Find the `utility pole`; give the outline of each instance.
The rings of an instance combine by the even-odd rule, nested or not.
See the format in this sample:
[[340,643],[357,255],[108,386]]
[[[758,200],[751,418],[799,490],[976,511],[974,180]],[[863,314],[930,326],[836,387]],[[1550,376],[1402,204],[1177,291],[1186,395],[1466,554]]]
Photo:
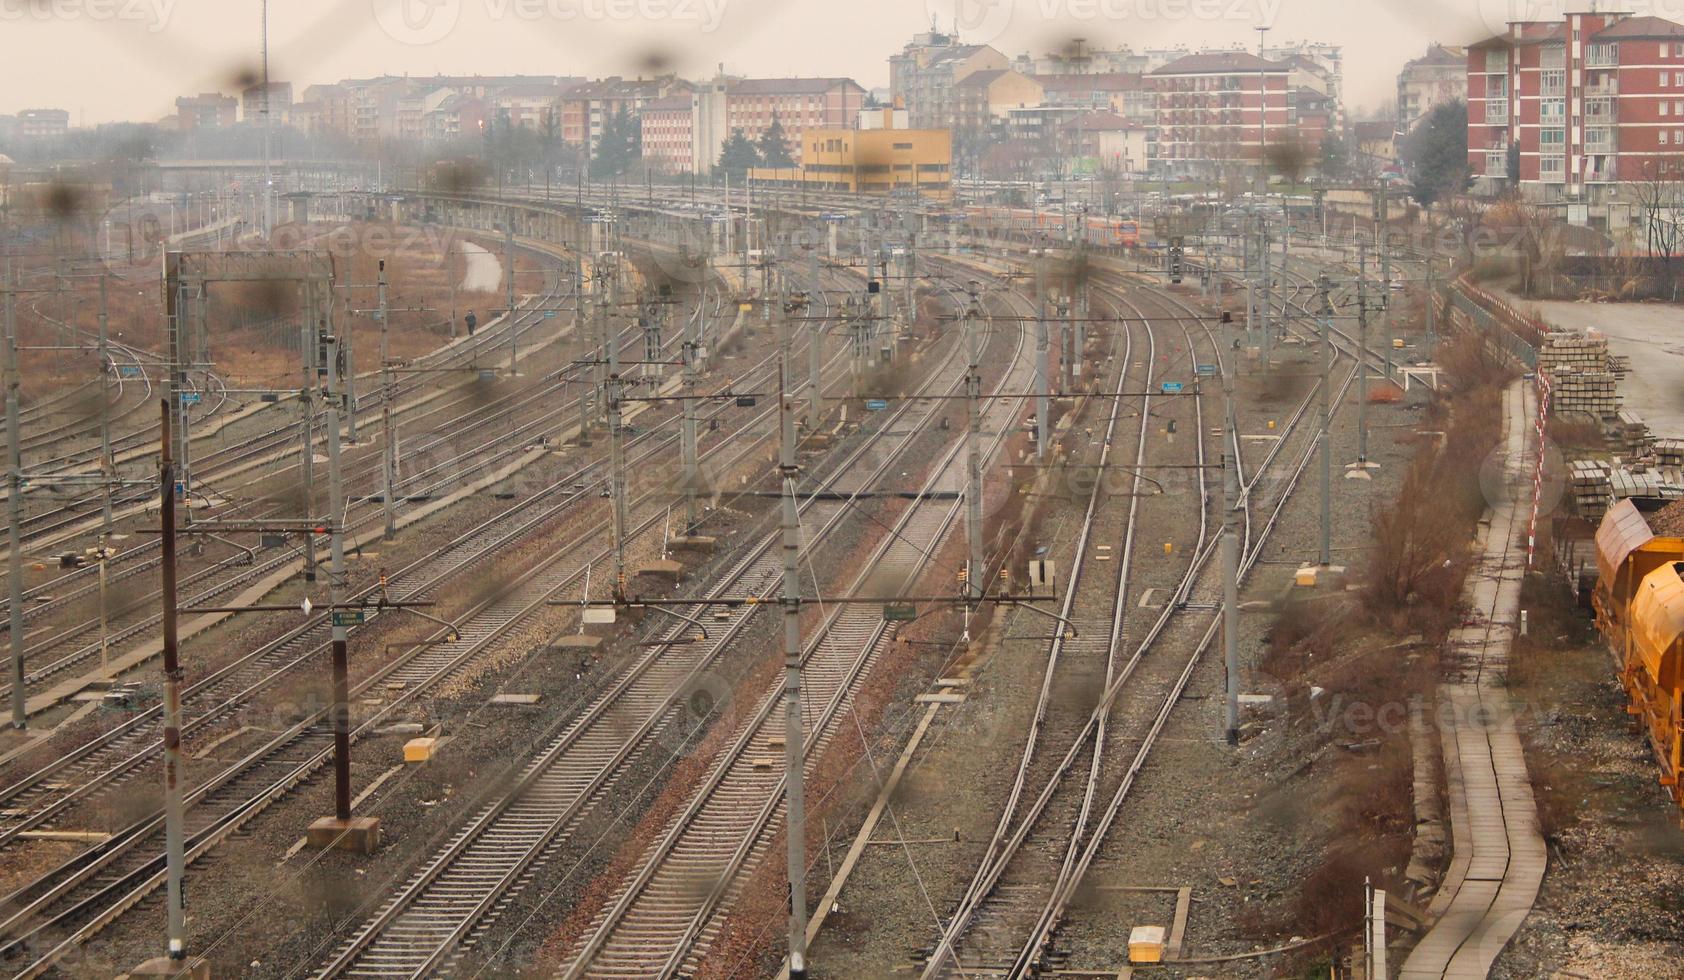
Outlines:
[[[313,464],[313,435],[314,393],[318,384],[315,365],[318,341],[315,327],[316,309],[313,285],[305,284],[306,302],[300,335],[302,372],[300,395],[301,422],[300,475],[304,511],[307,515],[314,507]],[[314,534],[303,533],[304,577],[305,582],[315,582],[317,577],[316,543]]]
[[1272,313],[1272,287],[1269,254],[1269,236],[1267,218],[1261,218],[1259,224],[1260,236],[1258,251],[1261,269],[1260,300],[1260,311],[1262,359],[1265,366],[1269,366],[1272,347],[1270,320]]
[[330,322],[322,321],[321,326],[325,340],[327,368],[327,387],[325,403],[329,475],[328,509],[325,524],[329,532],[330,554],[329,585],[332,629],[333,711],[335,770],[335,818],[343,825],[351,819],[350,744],[347,624],[340,608],[344,600],[346,574],[344,552],[344,493],[340,459],[339,409],[341,399],[338,363],[338,338],[332,335]]
[[176,479],[171,443],[173,406],[166,400],[161,407],[161,458],[160,471],[162,643],[164,695],[164,780],[167,876],[167,957],[172,960],[186,959],[186,939],[183,901],[184,847],[184,818],[182,802],[181,703],[182,670],[180,666],[177,615],[175,488]]
[[795,493],[799,469],[796,460],[795,415],[790,383],[789,346],[789,321],[786,314],[782,327],[779,389],[780,415],[780,476],[782,485],[783,609],[785,680],[784,685],[786,830],[789,897],[788,939],[791,980],[805,980],[807,973],[805,938],[806,914],[805,889],[804,764],[804,736],[801,695],[802,672],[800,618],[801,603],[799,565],[800,533]]
[[1237,746],[1239,738],[1238,699],[1239,690],[1238,625],[1239,508],[1241,504],[1233,449],[1236,437],[1232,398],[1232,368],[1225,365],[1223,376],[1224,425],[1222,443],[1222,528],[1221,551],[1224,578],[1223,617],[1224,654],[1226,675],[1225,734],[1229,746]]
[[[967,396],[967,462],[966,513],[968,556],[966,571],[966,593],[973,600],[981,598],[984,572],[983,565],[981,427],[980,403],[982,384],[979,368],[977,321],[980,311],[976,283],[970,285],[970,301],[961,320],[961,325],[967,358],[966,392]],[[972,605],[967,604],[964,640],[970,640],[968,623]]]
[[506,303],[510,343],[510,363],[509,372],[511,377],[517,376],[518,344],[518,320],[515,305],[515,270],[513,221],[512,214],[505,222],[505,259],[507,267],[507,296]]
[[1379,188],[1377,205],[1380,220],[1378,228],[1382,299],[1383,345],[1381,355],[1385,380],[1390,381],[1392,376],[1392,340],[1393,326],[1390,299],[1392,279],[1388,238],[1389,220],[1389,198],[1383,185]]
[[100,279],[97,350],[97,358],[100,382],[99,391],[100,419],[100,467],[102,471],[102,518],[99,557],[100,658],[101,680],[108,683],[115,679],[110,675],[108,639],[108,582],[107,567],[113,530],[112,484],[116,477],[115,463],[111,448],[110,437],[109,360],[108,327],[108,276],[102,275]]
[[611,356],[606,396],[610,447],[610,475],[608,488],[612,503],[612,541],[614,576],[614,597],[618,600],[624,598],[626,581],[625,553],[626,515],[626,479],[621,430],[622,414],[619,365],[617,356]]
[[1318,292],[1320,299],[1320,333],[1322,360],[1322,372],[1320,396],[1320,423],[1319,434],[1321,462],[1320,538],[1319,563],[1324,568],[1331,565],[1331,480],[1330,394],[1333,354],[1331,340],[1331,311],[1328,280],[1325,273],[1318,277]]
[[1426,341],[1428,357],[1434,357],[1436,353],[1436,303],[1437,297],[1434,278],[1433,254],[1429,248],[1426,253],[1425,267],[1426,271],[1426,298],[1427,302],[1426,319]]
[[1036,291],[1037,299],[1035,385],[1037,412],[1037,438],[1036,455],[1038,461],[1043,462],[1049,458],[1048,446],[1050,441],[1049,344],[1047,310],[1045,265],[1047,258],[1045,249],[1041,249],[1036,257]]
[[699,359],[701,347],[700,325],[705,309],[699,305],[695,313],[686,323],[686,336],[682,344],[684,397],[682,401],[681,453],[684,478],[686,506],[685,536],[694,536],[700,520],[697,505],[697,495],[699,480],[698,420],[696,414],[696,390],[699,373]]
[[[821,375],[824,350],[824,325],[814,320],[809,335],[807,399],[807,427],[809,432],[816,432],[822,418],[822,390]],[[818,284],[816,276],[814,282],[816,288]]]
[[12,667],[12,726],[22,731],[27,726],[24,669],[25,639],[23,617],[23,554],[21,530],[22,521],[23,467],[21,455],[20,416],[20,372],[17,362],[15,300],[16,270],[8,266],[6,278],[4,337],[0,348],[4,354],[6,424],[8,448],[7,480],[9,528],[9,626]]
[[1368,441],[1367,409],[1368,399],[1368,370],[1366,362],[1368,314],[1366,280],[1366,245],[1358,239],[1359,273],[1357,283],[1358,344],[1357,359],[1358,383],[1358,467],[1366,471]]
[[397,449],[393,401],[394,393],[389,348],[389,315],[385,261],[381,259],[378,263],[377,286],[377,315],[380,326],[380,348],[382,380],[383,482],[383,514],[384,522],[383,539],[390,542],[395,536],[395,506]]

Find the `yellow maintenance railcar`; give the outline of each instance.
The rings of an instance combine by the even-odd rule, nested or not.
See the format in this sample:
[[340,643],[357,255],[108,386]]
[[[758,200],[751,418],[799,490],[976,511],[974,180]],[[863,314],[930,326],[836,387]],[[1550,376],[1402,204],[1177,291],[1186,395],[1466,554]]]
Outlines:
[[1622,684],[1629,698],[1628,711],[1638,718],[1661,767],[1660,780],[1684,815],[1684,633],[1684,538],[1656,536],[1631,501],[1621,501],[1606,514],[1596,536],[1600,577],[1593,598],[1597,624],[1619,663]]

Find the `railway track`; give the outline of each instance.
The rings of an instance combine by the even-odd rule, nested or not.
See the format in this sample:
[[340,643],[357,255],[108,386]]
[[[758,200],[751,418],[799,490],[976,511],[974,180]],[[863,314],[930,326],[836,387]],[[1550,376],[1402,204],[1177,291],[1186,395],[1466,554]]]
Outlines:
[[[321,975],[426,975],[476,947],[496,925],[500,913],[552,863],[585,818],[623,788],[628,761],[658,750],[657,736],[686,710],[685,699],[702,688],[708,673],[748,626],[756,610],[747,607],[720,609],[705,645],[678,641],[690,627],[673,627],[648,639],[651,651],[636,660],[579,716],[538,743],[543,746],[522,768],[509,790],[482,807],[426,864],[379,906],[321,968]],[[824,464],[828,474],[816,483],[829,489],[870,487],[895,466],[919,427],[900,431],[911,408],[905,405],[879,427],[883,434],[864,441],[839,461]],[[775,532],[748,550],[706,594],[762,594],[774,588],[782,571]],[[802,523],[815,525],[810,542],[822,541],[849,516],[849,502],[808,500],[802,503]],[[881,441],[894,442],[873,465],[865,462]],[[706,615],[706,598],[698,598],[695,616]]]
[[[4,907],[17,910],[0,928],[7,936],[0,958],[10,958],[23,949],[47,951],[20,968],[18,976],[37,976],[155,889],[164,876],[155,849],[142,846],[161,827],[161,816],[153,816],[125,830],[104,845],[83,852],[55,871],[7,897]],[[355,728],[353,739],[365,737],[485,652],[517,622],[543,608],[548,598],[584,579],[586,569],[609,558],[602,519],[581,520],[590,530],[515,580],[507,590],[466,612],[454,641],[442,630],[426,643],[358,682],[352,700],[374,691],[402,690]],[[326,710],[312,711],[226,769],[195,786],[188,797],[189,857],[204,854],[328,761],[333,746]],[[551,489],[564,498],[532,517],[529,503],[425,562],[425,575],[393,575],[392,599],[401,599],[435,593],[445,581],[484,568],[504,546],[533,540],[567,504],[597,500],[593,493],[573,489],[579,480],[564,480]],[[300,663],[325,656],[326,627],[324,621],[298,631],[241,662],[246,669],[221,678],[223,688],[268,687],[277,673],[292,671]],[[633,510],[632,540],[665,530],[665,503],[645,496]],[[238,695],[191,714],[185,734],[192,734],[250,702]],[[137,776],[155,752],[154,741],[131,762],[106,771],[105,789]],[[732,465],[756,451],[767,435],[752,425],[738,431],[745,436],[719,464]],[[75,794],[57,796],[26,822],[37,826],[62,812]],[[665,438],[647,449],[646,456],[671,451]],[[129,734],[150,743],[150,730]],[[0,835],[0,842],[16,837],[15,827]],[[248,684],[254,671],[265,678]]]
[[[753,714],[733,731],[731,741],[683,810],[668,821],[660,837],[593,920],[584,939],[571,950],[563,976],[671,976],[686,973],[704,956],[723,921],[721,913],[739,897],[753,870],[766,859],[777,836],[783,810],[781,764],[762,755],[785,728],[780,685],[773,682],[758,693]],[[803,701],[813,707],[805,723],[806,766],[815,767],[849,710],[860,683],[892,640],[877,609],[846,603],[828,610],[803,649]],[[918,578],[943,535],[957,522],[963,506],[923,500],[905,510],[849,587],[857,589],[868,579],[895,581],[908,588]],[[985,451],[991,456],[998,451],[1028,397],[991,399],[984,424],[995,433]],[[925,490],[963,484],[961,448],[956,444],[937,461],[922,485]],[[1031,367],[1021,336],[997,388],[997,393],[1017,392],[1027,385]]]
[[[1071,692],[1104,690],[1133,675],[1141,656],[1125,661],[1125,615],[1128,608],[1142,486],[1148,486],[1148,443],[1153,397],[1141,397],[1138,429],[1123,462],[1112,460],[1112,446],[1125,401],[1120,394],[1110,401],[1098,462],[1102,474],[1114,466],[1133,475],[1130,489],[1113,494],[1106,479],[1094,480],[1079,529],[1060,615],[1074,625],[1074,639],[1060,630],[1049,643],[1034,715],[998,825],[952,920],[928,958],[923,975],[990,973],[1013,961],[1021,945],[1025,922],[1063,887],[1088,826],[1099,789],[1111,719]],[[1113,390],[1150,392],[1158,364],[1158,341],[1150,318],[1137,306],[1112,293],[1110,299],[1137,326],[1124,334],[1127,354]],[[1192,400],[1194,465],[1200,467],[1193,501],[1197,515],[1198,536],[1192,554],[1204,549],[1207,537],[1202,396],[1196,387]],[[1142,334],[1143,353],[1137,357],[1133,348],[1135,332]],[[1174,494],[1164,502],[1181,507]],[[1168,522],[1167,506],[1157,519]],[[1169,604],[1180,600],[1179,586]]]
[[[973,881],[925,963],[925,977],[980,971],[989,975],[1023,976],[1058,965],[1051,939],[1069,911],[1069,905],[1202,656],[1219,632],[1219,615],[1204,622],[1189,610],[1220,607],[1220,575],[1212,560],[1216,544],[1201,533],[1200,544],[1180,584],[1138,641],[1124,669],[1108,680],[1078,739],[1066,752],[1034,803],[1013,826],[1010,818],[1018,798],[1015,792]],[[1240,468],[1242,492],[1239,505],[1245,514],[1241,576],[1250,571],[1300,476],[1318,451],[1314,429],[1300,424],[1317,392],[1311,391],[1288,421],[1287,432],[1249,478]],[[1077,819],[1055,820],[1038,842],[1035,828],[1046,813],[1062,814],[1047,802],[1060,798],[1060,786],[1085,758],[1090,762]],[[1312,430],[1270,510],[1257,490],[1289,437],[1302,429]],[[987,956],[966,961],[960,940],[980,930],[987,938]],[[1104,759],[1098,751],[1107,728],[1114,729],[1113,743],[1136,750]],[[1187,656],[1149,655],[1160,641],[1169,649],[1191,650]],[[1046,872],[1047,850],[1063,851],[1055,872]],[[1339,388],[1339,402],[1355,378],[1355,364]],[[1236,434],[1225,432],[1237,461],[1241,459]],[[1210,335],[1214,356],[1221,358],[1220,347]],[[1090,739],[1096,749],[1083,753]],[[1020,870],[1039,867],[1039,875]],[[1261,523],[1251,523],[1255,509]],[[1126,605],[1119,592],[1117,608]]]
[[[518,457],[553,431],[571,422],[578,400],[555,400],[556,392],[575,382],[564,369],[530,388],[442,423],[440,429],[482,434],[467,446],[455,445],[431,464],[426,446],[412,453],[423,461],[422,468],[413,468],[402,474],[397,489],[407,500],[430,499],[448,493],[465,473],[494,467],[504,460]],[[299,552],[291,548],[261,561],[249,550],[184,576],[183,585],[203,587],[182,601],[183,611],[215,604],[297,560]],[[97,615],[38,639],[25,652],[31,661],[64,644],[79,643],[75,650],[27,673],[27,688],[33,692],[100,655]],[[363,458],[348,469],[353,489],[346,530],[353,534],[379,525],[384,510],[379,500],[381,467],[379,459]],[[160,620],[151,610],[155,591],[133,599],[109,619],[108,643],[117,644],[146,635]],[[148,572],[155,564],[154,560],[127,564],[112,580],[123,581]],[[624,351],[642,353],[641,330],[628,328],[621,338]],[[64,603],[98,597],[96,582],[65,595]],[[10,685],[0,690],[0,697],[10,696]]]
[[[129,827],[110,842],[76,856],[59,869],[7,897],[2,906],[15,911],[0,928],[7,935],[0,957],[47,950],[22,968],[20,976],[38,975],[144,898],[163,880],[157,861],[138,845],[155,833],[162,818],[155,816]],[[359,683],[351,696],[401,686],[402,692],[354,730],[357,740],[476,659],[513,625],[540,609],[548,598],[579,583],[590,566],[607,561],[605,521],[576,513],[572,521],[587,531],[525,574],[508,590],[470,610],[456,640],[447,639],[444,631]],[[327,761],[331,751],[326,710],[311,712],[219,774],[195,786],[189,800],[190,859],[206,853]],[[562,481],[462,538],[435,558],[423,560],[392,577],[394,599],[425,594],[441,589],[441,583],[487,566],[504,546],[555,534],[554,518],[570,505],[598,499],[576,478]],[[257,652],[211,679],[238,694],[192,714],[183,734],[205,735],[204,728],[236,711],[276,677],[326,653],[324,619],[297,630]],[[709,451],[715,465],[733,466],[757,452],[771,430],[768,408]],[[156,747],[149,733],[128,725],[120,733],[128,740],[140,739],[145,749],[92,778],[103,786],[130,779]],[[633,505],[634,535],[654,535],[664,531],[666,511],[658,498],[645,494]],[[77,791],[53,798],[25,823],[36,826],[59,815],[83,792]],[[633,444],[650,460],[670,451],[671,438],[646,433]],[[771,364],[768,358],[742,377],[750,383],[763,382]],[[203,682],[189,690],[189,709],[207,700]],[[531,506],[548,496],[562,497],[534,516]],[[20,824],[0,833],[0,844],[14,839]]]
[[[119,753],[129,753],[141,745],[155,746],[149,731],[142,732],[140,744],[129,741],[137,729],[146,729],[157,716],[156,707],[119,725],[85,745],[0,791],[0,806],[10,811],[10,819],[0,827],[0,844],[6,843],[21,829],[37,826],[43,815],[34,811],[27,794],[39,794],[43,785],[73,780],[77,788],[70,796],[84,795],[99,785],[99,778],[84,768],[71,772],[66,767],[85,764],[85,754],[111,755],[112,741],[123,741]],[[510,508],[438,552],[439,567],[448,571],[454,568],[448,561],[454,549],[470,544],[469,554],[484,554],[513,540],[503,533],[510,527],[529,532],[541,522],[579,504],[603,478],[603,461],[595,459],[561,480],[538,491],[521,504]],[[255,658],[266,671],[271,663],[293,663],[285,649],[314,627],[318,631],[325,618],[320,617],[188,688],[188,708],[201,697],[212,699],[237,695],[248,698],[258,693],[253,677],[239,675]],[[633,459],[656,459],[669,450],[674,437],[652,428],[628,443]],[[392,576],[393,582],[424,573],[429,561],[421,559]],[[764,378],[769,362],[762,360],[751,376]],[[224,705],[208,713],[214,716],[228,713],[234,705]],[[535,504],[544,508],[534,521],[531,509]],[[200,722],[191,720],[184,732],[190,734]],[[58,808],[69,802],[68,798],[55,804]],[[710,417],[720,411],[717,407],[709,410]],[[137,756],[125,756],[132,765]]]

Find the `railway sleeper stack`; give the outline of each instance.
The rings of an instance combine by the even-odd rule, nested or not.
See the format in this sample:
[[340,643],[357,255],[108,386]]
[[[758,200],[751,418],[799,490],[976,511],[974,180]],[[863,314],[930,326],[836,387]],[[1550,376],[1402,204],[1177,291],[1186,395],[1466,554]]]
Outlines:
[[[1614,438],[1628,458],[1636,458],[1647,454],[1649,447],[1649,431],[1647,425],[1637,413],[1629,410],[1622,410],[1617,415],[1613,428]],[[1672,465],[1679,465],[1676,460]]]
[[1558,414],[1583,414],[1598,420],[1612,419],[1619,411],[1617,388],[1619,377],[1611,368],[1606,337],[1596,332],[1558,332],[1548,333],[1538,350],[1537,366],[1551,384],[1551,408]]
[[1590,371],[1564,367],[1550,372],[1548,376],[1551,386],[1551,408],[1556,415],[1583,415],[1599,422],[1617,416],[1620,410],[1616,376],[1605,371]]
[[1615,501],[1630,498],[1673,500],[1684,499],[1684,478],[1677,467],[1645,467],[1632,468],[1616,467],[1609,475],[1610,496]]
[[1663,438],[1654,440],[1651,448],[1656,463],[1661,466],[1684,467],[1684,439],[1674,438]]
[[1588,519],[1599,520],[1608,507],[1611,489],[1608,465],[1600,461],[1580,459],[1572,462],[1569,472],[1570,492],[1579,513]]

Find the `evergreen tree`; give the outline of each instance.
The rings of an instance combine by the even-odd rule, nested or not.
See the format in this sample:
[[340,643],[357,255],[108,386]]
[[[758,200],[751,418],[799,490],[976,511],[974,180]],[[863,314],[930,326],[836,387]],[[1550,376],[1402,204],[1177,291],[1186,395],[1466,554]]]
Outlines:
[[1467,107],[1465,102],[1455,101],[1437,105],[1408,137],[1403,148],[1409,177],[1413,186],[1411,194],[1423,206],[1429,208],[1435,203],[1466,190],[1472,178],[1468,164],[1467,125]]
[[789,149],[788,141],[778,115],[774,112],[771,123],[761,134],[757,147],[761,165],[771,168],[791,168],[795,166],[795,161]]
[[760,153],[755,144],[740,129],[733,129],[730,136],[723,145],[717,168],[734,179],[742,178],[748,169],[761,165]]
[[632,117],[623,104],[617,112],[605,121],[591,165],[592,175],[598,177],[612,177],[624,175],[641,156],[641,138],[640,123]]

